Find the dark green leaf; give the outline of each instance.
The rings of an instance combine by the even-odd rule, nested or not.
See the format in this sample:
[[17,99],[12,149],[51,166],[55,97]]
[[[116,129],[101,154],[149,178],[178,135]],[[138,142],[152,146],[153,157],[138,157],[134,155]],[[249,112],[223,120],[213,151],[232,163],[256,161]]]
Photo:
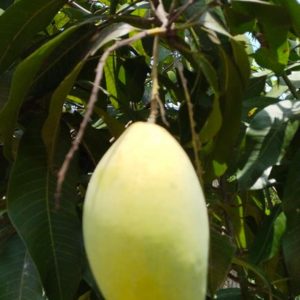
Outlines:
[[266,276],[264,271],[259,267],[255,265],[249,263],[237,257],[234,257],[233,260],[233,264],[240,266],[245,269],[253,272],[263,283],[267,289],[268,290],[268,294],[271,295],[272,293],[272,291],[271,284]]
[[0,18],[0,73],[6,70],[24,49],[29,43],[36,33],[43,30],[50,22],[56,13],[66,2],[66,0],[51,0],[47,1],[43,0],[33,0],[29,1],[23,0],[19,0],[9,7]]
[[293,27],[299,38],[300,34],[300,18],[299,20],[300,8],[299,1],[295,0],[291,0],[285,1],[287,0],[281,0],[282,5],[284,5],[287,9],[291,19]]
[[225,288],[227,289],[222,289],[218,291],[217,295],[217,299],[223,300],[242,300],[242,298],[241,289],[237,288]]
[[43,139],[47,149],[49,161],[51,164],[55,153],[55,148],[57,140],[57,136],[59,133],[59,128],[61,116],[63,105],[82,67],[85,62],[80,62],[72,71],[61,83],[52,95],[50,104],[48,117],[44,124],[43,129]]
[[221,176],[226,171],[228,162],[232,155],[233,150],[235,146],[240,126],[243,93],[244,89],[244,82],[240,75],[240,71],[236,66],[234,60],[224,51],[220,49],[220,53],[222,64],[222,71],[220,75],[220,79],[221,89],[223,92],[220,97],[220,105],[222,116],[222,126],[216,137],[211,155],[208,161],[207,171],[210,176]]
[[28,124],[19,148],[19,153],[13,167],[9,183],[8,200],[8,210],[10,218],[18,232],[24,241],[41,277],[48,299],[63,300],[72,300],[77,289],[81,274],[81,248],[80,239],[81,233],[79,220],[75,208],[77,195],[76,186],[78,181],[76,167],[71,168],[65,181],[58,208],[56,207],[54,195],[56,188],[56,182],[55,169],[60,166],[67,150],[70,146],[70,137],[67,129],[62,127],[54,161],[55,165],[50,166],[47,159],[46,150],[42,141],[40,130],[42,125],[37,116],[31,116],[32,121]]
[[125,85],[124,89],[128,100],[134,102],[140,102],[144,93],[145,80],[149,71],[150,71],[148,66],[145,62],[145,57],[141,56],[136,56],[136,57],[125,60],[123,64],[125,71]]
[[14,132],[19,111],[26,95],[28,92],[39,69],[43,62],[54,49],[66,38],[75,31],[76,27],[73,27],[66,31],[62,34],[53,39],[49,42],[37,50],[20,64],[17,68],[14,74],[11,86],[11,92],[10,90],[9,100],[4,107],[0,112],[0,136],[3,140],[5,145],[5,152],[8,157],[12,156],[11,152],[13,132]]
[[253,244],[249,250],[249,261],[254,264],[257,265],[265,261],[270,259],[276,255],[280,251],[281,239],[286,227],[286,219],[285,215],[281,211],[281,207],[275,207],[272,212],[270,216],[268,216],[264,223],[258,229],[258,233],[256,236]]
[[300,200],[299,196],[300,190],[300,179],[299,175],[300,167],[300,151],[298,151],[292,161],[291,160],[290,169],[287,178],[284,192],[283,205],[283,209],[286,215],[287,219],[287,227],[286,232],[283,239],[283,249],[284,253],[285,261],[289,274],[290,279],[294,290],[295,295],[300,293],[300,262],[298,259],[294,259],[299,256],[300,250]]
[[1,250],[0,253],[0,300],[10,300],[14,299],[23,300],[41,300],[46,299],[44,294],[39,275],[33,262],[21,239],[19,238],[17,234],[13,234],[9,239]]
[[217,232],[212,229],[210,237],[210,258],[208,280],[208,290],[211,295],[214,295],[217,289],[219,288],[226,278],[228,273],[235,250],[234,246],[228,237]]

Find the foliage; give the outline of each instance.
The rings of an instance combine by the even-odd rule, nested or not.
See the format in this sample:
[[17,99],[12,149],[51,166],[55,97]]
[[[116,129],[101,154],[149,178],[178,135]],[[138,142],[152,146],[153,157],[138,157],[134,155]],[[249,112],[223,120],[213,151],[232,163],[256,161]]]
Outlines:
[[[156,121],[168,129],[180,142],[196,166],[201,167],[199,175],[204,187],[208,205],[211,230],[210,265],[207,297],[225,299],[293,299],[300,294],[300,263],[297,257],[300,251],[299,152],[300,87],[299,83],[300,65],[299,39],[300,35],[300,4],[295,0],[218,0],[172,1],[78,0],[74,1],[54,0],[0,0],[0,280],[0,299],[47,299],[51,300],[86,299],[103,299],[94,283],[85,258],[81,227],[82,206],[90,174],[115,137],[119,136],[127,123],[147,119],[150,114],[151,100],[156,89],[162,105]],[[99,93],[81,144],[65,177],[59,202],[55,201],[56,175],[79,129],[89,101],[99,58],[104,54],[109,55],[103,64],[104,74]],[[112,45],[119,45],[121,40],[125,43],[107,52]],[[159,38],[158,48],[153,41]]]

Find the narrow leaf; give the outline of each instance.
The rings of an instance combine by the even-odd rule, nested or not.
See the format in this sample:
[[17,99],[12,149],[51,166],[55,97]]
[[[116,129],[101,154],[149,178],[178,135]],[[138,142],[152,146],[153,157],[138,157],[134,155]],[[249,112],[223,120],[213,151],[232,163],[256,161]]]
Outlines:
[[256,114],[246,132],[246,148],[244,158],[241,162],[242,167],[240,169],[237,174],[238,183],[241,189],[245,189],[253,186],[260,176],[268,176],[270,170],[264,175],[263,175],[269,168],[278,163],[279,163],[285,152],[286,147],[288,146],[298,127],[298,122],[291,122],[299,117],[300,109],[299,110],[300,101],[294,102],[288,100],[284,100],[276,104],[270,105]]
[[84,60],[77,65],[67,77],[63,80],[59,86],[52,95],[49,109],[49,113],[47,118],[44,124],[42,132],[43,132],[43,139],[47,149],[49,161],[51,164],[55,153],[55,148],[59,132],[59,128],[62,111],[63,105],[76,79],[84,64]]
[[19,111],[26,95],[28,92],[39,69],[45,58],[67,37],[77,28],[73,27],[66,31],[62,34],[58,36],[37,50],[20,64],[17,68],[13,76],[9,98],[4,107],[0,112],[0,137],[4,140],[5,150],[6,156],[11,157],[11,149],[12,145],[11,145],[13,134]]
[[217,289],[219,288],[226,278],[230,267],[232,259],[234,255],[235,249],[232,243],[229,238],[213,230],[212,229],[210,237],[210,258],[208,280],[208,290],[211,295],[214,295]]
[[33,121],[29,123],[20,144],[18,155],[11,173],[7,198],[9,216],[18,232],[24,241],[31,256],[39,272],[48,298],[58,300],[73,300],[81,275],[80,256],[81,258],[80,225],[75,206],[77,194],[76,188],[77,180],[75,167],[71,168],[65,182],[59,204],[59,208],[55,207],[54,197],[56,186],[56,178],[54,169],[61,165],[65,155],[70,146],[70,136],[67,128],[62,127],[60,138],[56,151],[56,155],[53,166],[49,166],[45,148],[41,138],[40,128],[43,126],[38,116],[30,116]]
[[286,217],[282,212],[280,207],[275,207],[272,212],[267,218],[260,228],[258,229],[258,233],[254,240],[253,244],[249,250],[249,261],[254,264],[258,265],[260,263],[270,259],[276,255],[280,251],[281,243],[281,239],[286,227]]
[[293,287],[294,293],[296,295],[300,293],[300,262],[297,258],[300,252],[300,216],[299,218],[300,210],[300,200],[299,196],[300,190],[300,179],[299,175],[300,169],[300,151],[298,151],[292,161],[291,161],[289,173],[288,174],[284,191],[283,204],[283,209],[286,215],[287,219],[287,227],[286,232],[283,239],[283,249],[285,262],[287,267],[290,279]]
[[240,126],[242,106],[242,102],[244,87],[244,83],[240,75],[240,70],[237,69],[235,61],[222,49],[220,49],[220,55],[222,63],[222,72],[220,76],[223,80],[220,80],[221,89],[223,92],[220,96],[220,106],[222,114],[222,125],[216,137],[210,161],[211,165],[208,166],[208,174],[214,174],[214,176],[221,176],[226,170],[228,166],[228,162],[232,157],[232,153],[235,146]]
[[10,300],[14,299],[23,300],[41,300],[46,299],[44,294],[39,275],[33,262],[20,237],[15,233],[6,243],[0,254],[0,300]]

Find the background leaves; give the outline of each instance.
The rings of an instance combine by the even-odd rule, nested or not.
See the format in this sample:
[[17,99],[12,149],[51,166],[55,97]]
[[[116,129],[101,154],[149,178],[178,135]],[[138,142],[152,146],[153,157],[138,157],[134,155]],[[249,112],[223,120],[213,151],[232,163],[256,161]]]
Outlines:
[[[160,99],[169,126],[163,123],[160,114],[156,122],[166,128],[181,144],[194,164],[200,158],[203,168],[203,186],[207,200],[211,230],[210,263],[207,298],[234,299],[292,299],[300,294],[300,267],[295,258],[300,251],[299,190],[300,133],[299,128],[300,103],[299,82],[299,16],[300,4],[295,0],[197,1],[186,8],[186,1],[173,1],[163,0],[163,4],[170,23],[167,32],[159,34],[159,62],[157,67]],[[59,203],[55,202],[56,174],[78,131],[90,97],[97,66],[104,51],[114,43],[150,28],[153,32],[160,23],[149,1],[122,1],[0,0],[0,273],[0,299],[103,300],[88,268],[81,236],[81,221],[85,192],[92,172],[104,153],[130,122],[147,120],[150,110],[153,62],[153,36],[147,36],[112,52],[103,64],[104,72],[97,100],[81,144],[64,183],[62,197]],[[180,63],[188,84],[189,104],[186,97],[178,67]],[[193,123],[201,145],[195,155],[191,130]],[[193,115],[191,121],[189,108]]]

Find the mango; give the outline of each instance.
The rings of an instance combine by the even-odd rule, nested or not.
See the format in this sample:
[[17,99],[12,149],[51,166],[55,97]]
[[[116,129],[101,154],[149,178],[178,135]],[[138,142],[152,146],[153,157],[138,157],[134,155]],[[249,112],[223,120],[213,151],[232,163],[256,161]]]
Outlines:
[[130,126],[109,149],[97,165],[89,183],[84,204],[83,223],[84,244],[91,269],[96,281],[106,300],[205,300],[206,289],[209,239],[209,229],[207,211],[204,195],[193,167],[188,157],[177,141],[164,128],[152,123],[138,122]]

